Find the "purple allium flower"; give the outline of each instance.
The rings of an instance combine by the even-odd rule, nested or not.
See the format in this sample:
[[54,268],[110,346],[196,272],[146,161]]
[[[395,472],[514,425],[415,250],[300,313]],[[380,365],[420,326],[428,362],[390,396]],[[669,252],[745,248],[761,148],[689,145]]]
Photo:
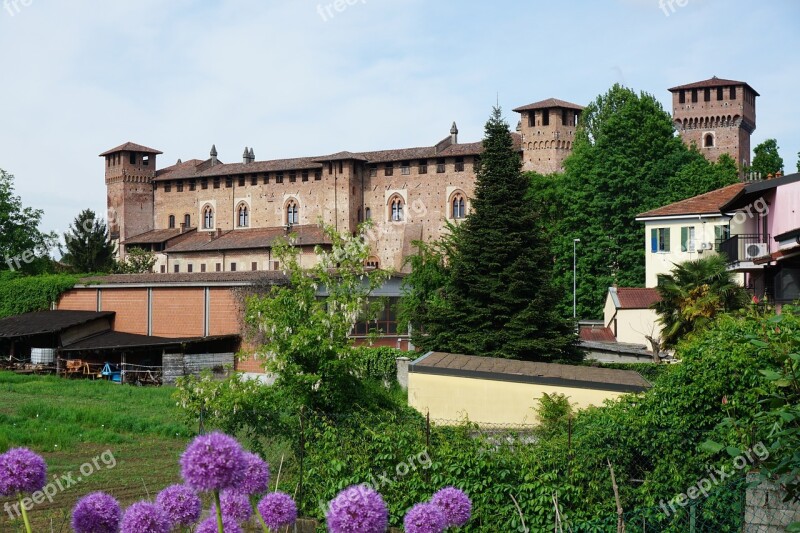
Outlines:
[[[220,497],[222,513],[223,517],[228,517],[239,523],[247,522],[251,517],[253,512],[248,496],[236,490],[226,490],[221,492]],[[216,505],[212,503],[211,511],[211,515],[216,515]]]
[[448,526],[455,526],[460,527],[467,523],[471,517],[472,504],[466,493],[454,487],[446,487],[435,493],[431,499],[431,503],[441,509],[446,517]]
[[127,509],[124,514],[121,523],[121,533],[168,533],[172,530],[172,525],[168,516],[160,507],[150,502],[143,501],[134,504]]
[[268,492],[269,488],[270,471],[269,466],[262,458],[253,453],[244,452],[245,459],[243,467],[244,473],[244,477],[241,483],[236,489],[248,495],[253,495],[262,494]]
[[13,448],[0,456],[0,496],[11,496],[21,493],[31,493],[41,490],[47,483],[47,466],[43,458],[26,448]]
[[366,485],[356,485],[343,490],[330,502],[326,517],[329,533],[385,533],[388,526],[388,509],[380,494]]
[[202,510],[202,503],[198,495],[190,487],[183,485],[174,485],[165,489],[159,493],[156,499],[156,504],[164,510],[174,526],[179,525],[179,526],[188,527],[195,524],[199,520]]
[[188,486],[198,491],[215,491],[234,487],[241,483],[244,473],[242,466],[244,462],[244,452],[239,443],[231,437],[218,432],[198,436],[187,448],[180,460],[183,478]]
[[268,528],[274,530],[291,525],[296,521],[298,512],[296,504],[292,498],[287,494],[282,492],[273,492],[265,496],[258,505],[258,510]]
[[[202,522],[195,531],[195,533],[218,533],[218,529],[217,518],[215,514],[213,514]],[[223,517],[223,527],[224,533],[243,533],[243,531],[236,521],[229,517]]]
[[406,533],[442,533],[447,526],[447,519],[443,511],[435,505],[430,503],[419,503],[412,507],[407,513],[404,519],[404,529]]
[[88,495],[79,500],[73,509],[71,524],[75,533],[118,533],[122,516],[122,512],[119,503],[111,496],[102,492],[96,492]]

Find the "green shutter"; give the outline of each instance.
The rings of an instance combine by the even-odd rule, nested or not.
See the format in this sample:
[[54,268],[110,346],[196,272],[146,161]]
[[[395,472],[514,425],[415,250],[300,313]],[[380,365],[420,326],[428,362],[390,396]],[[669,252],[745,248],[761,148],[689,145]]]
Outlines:
[[681,251],[683,252],[687,252],[688,250],[689,227],[681,227]]
[[664,231],[664,239],[665,241],[663,247],[664,252],[670,252],[670,228],[665,228]]

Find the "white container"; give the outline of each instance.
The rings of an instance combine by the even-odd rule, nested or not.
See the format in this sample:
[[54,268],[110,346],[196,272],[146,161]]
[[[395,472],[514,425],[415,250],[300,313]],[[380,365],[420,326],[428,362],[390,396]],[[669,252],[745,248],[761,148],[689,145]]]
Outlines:
[[49,348],[31,348],[31,364],[53,364],[55,360],[55,349]]

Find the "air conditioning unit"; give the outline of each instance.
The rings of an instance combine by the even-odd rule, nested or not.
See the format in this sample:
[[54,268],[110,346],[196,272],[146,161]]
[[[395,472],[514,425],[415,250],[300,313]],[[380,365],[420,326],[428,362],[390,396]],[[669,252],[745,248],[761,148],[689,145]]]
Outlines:
[[699,248],[701,251],[712,250],[714,246],[713,247],[713,243],[708,242],[704,242],[700,244],[700,248]]
[[749,260],[753,260],[768,255],[767,243],[752,243],[745,246],[745,259]]

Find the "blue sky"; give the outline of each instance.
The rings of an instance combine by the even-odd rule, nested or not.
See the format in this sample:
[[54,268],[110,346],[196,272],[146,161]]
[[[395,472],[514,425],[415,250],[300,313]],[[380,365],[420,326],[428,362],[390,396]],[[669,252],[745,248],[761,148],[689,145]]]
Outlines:
[[769,137],[777,138],[788,171],[794,171],[800,144],[800,106],[796,101],[800,84],[800,1],[675,0],[660,7],[659,0],[548,1],[528,0],[343,0],[338,11],[333,0],[176,0],[100,1],[0,0],[0,167],[16,175],[16,188],[26,205],[45,209],[44,229],[63,231],[82,208],[106,211],[101,152],[129,140],[162,150],[159,168],[179,159],[205,158],[213,142],[224,162],[239,162],[244,146],[253,146],[257,159],[430,145],[447,135],[452,121],[457,121],[462,141],[480,140],[484,123],[498,97],[511,124],[517,124],[512,108],[553,96],[585,105],[616,82],[654,94],[669,109],[670,87],[716,76],[746,81],[760,92],[753,146]]

